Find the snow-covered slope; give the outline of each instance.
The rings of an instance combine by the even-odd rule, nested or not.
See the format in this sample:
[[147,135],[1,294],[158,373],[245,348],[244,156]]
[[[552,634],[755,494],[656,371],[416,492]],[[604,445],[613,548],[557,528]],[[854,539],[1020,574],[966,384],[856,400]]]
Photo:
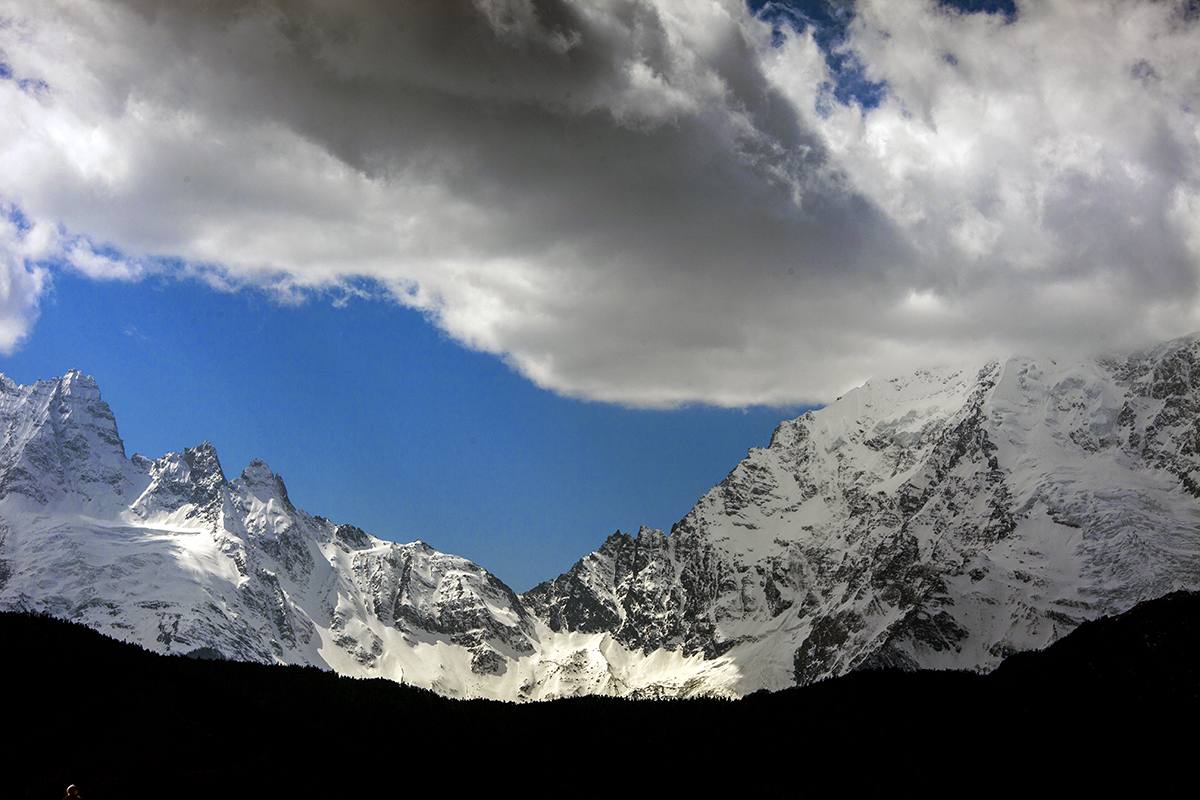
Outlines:
[[136,454],[127,460],[114,418],[92,378],[73,370],[62,378],[23,387],[0,377],[0,608],[46,611],[161,651],[270,663],[311,664],[358,676],[380,676],[433,689],[449,696],[536,699],[581,693],[628,694],[674,692],[681,675],[711,670],[702,658],[667,652],[651,658],[622,649],[606,634],[555,633],[531,615],[512,590],[476,564],[417,542],[407,545],[381,541],[352,526],[309,515],[292,504],[281,479],[262,461],[253,461],[236,480],[227,480],[214,448],[208,443],[154,460]]
[[636,538],[617,533],[567,573],[528,592],[522,600],[554,630],[605,631],[628,648],[698,653],[731,666],[733,692],[773,689],[875,666],[991,669],[1012,652],[1044,647],[1081,623],[1181,588],[1200,589],[1200,412],[1200,341],[1193,336],[1123,358],[1067,363],[1016,358],[972,371],[945,370],[868,383],[825,408],[780,425],[767,448],[756,448],[673,529],[670,536],[644,528]]
[[214,449],[208,443],[152,461],[138,455],[126,460],[113,417],[92,379],[73,371],[63,378],[24,388],[0,378],[0,495],[0,604],[8,608],[43,609],[165,652],[196,652],[249,661],[316,664],[351,674],[378,674],[435,688],[449,694],[508,695],[509,687],[499,685],[497,672],[507,659],[532,653],[534,623],[510,589],[478,566],[424,545],[384,543],[351,526],[339,526],[294,508],[280,479],[261,461],[252,462],[237,479],[227,482]]
[[1012,652],[1045,646],[1084,621],[1178,589],[1200,590],[1200,339],[1186,338],[1122,358],[1065,362],[1013,359],[972,370],[941,370],[867,383],[825,408],[779,426],[768,448],[756,448],[671,531],[615,534],[568,572],[519,597],[479,566],[424,545],[389,543],[294,508],[279,477],[258,460],[229,482],[209,444],[154,459],[126,456],[111,412],[91,379],[77,372],[27,387],[0,378],[0,607],[47,610],[162,651],[207,654],[254,661],[321,665],[345,674],[388,677],[453,695],[532,700],[586,692],[638,696],[737,695],[877,666],[991,669]]

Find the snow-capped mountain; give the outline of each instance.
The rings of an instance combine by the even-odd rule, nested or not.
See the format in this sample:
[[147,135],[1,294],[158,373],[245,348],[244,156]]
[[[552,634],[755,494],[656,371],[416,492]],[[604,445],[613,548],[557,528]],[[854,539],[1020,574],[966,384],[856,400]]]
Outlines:
[[706,667],[701,658],[668,653],[653,660],[624,650],[605,635],[556,634],[532,616],[512,590],[481,567],[418,542],[402,544],[381,541],[350,525],[338,525],[295,508],[280,478],[262,461],[253,461],[236,480],[227,480],[214,448],[208,443],[154,460],[138,455],[126,458],[113,415],[92,379],[73,370],[64,377],[23,387],[0,375],[0,608],[47,611],[159,651],[271,663],[312,664],[350,675],[387,677],[454,696],[535,699],[578,693],[631,694],[647,685],[672,687],[677,674]]
[[1042,648],[1089,619],[1126,610],[1138,602],[1181,588],[1200,589],[1200,338],[1190,337],[1125,357],[1072,362],[1015,358],[970,371],[944,370],[867,383],[827,407],[778,426],[768,448],[756,448],[666,536],[658,530],[615,536],[561,577],[534,588],[522,598],[553,630],[609,631],[618,643],[647,652],[665,648],[736,664],[735,692],[780,688],[871,667],[992,669],[1013,652]]
[[0,608],[44,609],[160,651],[206,654],[253,661],[320,665],[345,674],[388,677],[454,695],[532,700],[585,692],[637,696],[740,695],[877,666],[991,669],[1012,652],[1044,647],[1081,623],[1177,589],[1200,589],[1200,336],[1124,357],[1074,361],[1013,359],[970,370],[940,370],[867,383],[825,408],[780,425],[767,448],[756,448],[668,534],[644,528],[636,537],[617,532],[565,574],[519,597],[482,568],[419,543],[395,545],[293,507],[280,478],[258,460],[229,482],[209,444],[154,459],[125,455],[113,416],[92,379],[78,373],[24,387],[0,377]]
[[205,654],[248,661],[316,664],[351,674],[380,674],[453,693],[489,693],[471,684],[472,677],[493,677],[509,659],[531,653],[534,623],[510,588],[474,564],[436,551],[421,542],[398,544],[380,541],[352,526],[336,524],[294,508],[280,479],[261,461],[252,462],[235,481],[227,481],[215,451],[208,443],[152,461],[139,455],[126,459],[112,414],[92,379],[73,370],[63,378],[22,387],[0,377],[0,420],[4,438],[0,450],[0,602],[4,607],[45,610],[161,651]]

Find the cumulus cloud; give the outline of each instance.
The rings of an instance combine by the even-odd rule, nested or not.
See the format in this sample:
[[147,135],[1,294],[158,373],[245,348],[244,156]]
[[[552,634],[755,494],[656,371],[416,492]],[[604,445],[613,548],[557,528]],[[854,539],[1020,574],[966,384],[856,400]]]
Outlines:
[[40,297],[48,283],[48,271],[35,263],[43,251],[41,237],[31,231],[29,223],[15,209],[0,207],[0,353],[10,354],[29,333],[38,315]]
[[846,107],[833,108],[820,124],[833,153],[854,186],[904,229],[928,271],[930,296],[946,311],[945,324],[960,328],[963,318],[1010,341],[1036,342],[1108,335],[1127,340],[1189,331],[1196,327],[1197,256],[1195,207],[1199,174],[1200,28],[1181,3],[1059,2],[1021,4],[1015,22],[997,15],[952,13],[936,7],[864,2],[851,29],[850,42],[872,77],[888,84],[885,102],[863,116]]
[[[269,0],[184,4],[159,0],[0,0],[0,191],[47,239],[41,253],[94,278],[134,280],[151,271],[199,273],[218,286],[264,285],[295,301],[316,288],[375,286],[402,304],[419,308],[466,346],[494,352],[537,383],[566,394],[638,405],[782,403],[824,400],[870,375],[1008,350],[1128,345],[1197,329],[1197,267],[1200,263],[1200,27],[1181,4],[1122,2],[1020,4],[1015,15],[965,14],[932,2],[858,2],[838,43],[801,24],[774,28],[733,0],[482,0],[430,3],[375,0]],[[4,235],[7,292],[0,313],[17,339],[32,324],[46,269],[12,236]],[[836,70],[849,63],[879,90],[865,109],[837,86]]]

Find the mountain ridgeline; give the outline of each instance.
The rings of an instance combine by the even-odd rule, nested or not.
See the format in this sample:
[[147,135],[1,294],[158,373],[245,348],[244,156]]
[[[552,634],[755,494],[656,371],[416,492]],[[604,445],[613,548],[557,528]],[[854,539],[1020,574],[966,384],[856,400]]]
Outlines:
[[209,443],[155,459],[126,455],[112,414],[93,380],[78,372],[25,387],[0,376],[0,609],[49,612],[154,650],[255,662],[316,665],[345,675],[386,677],[451,696],[527,700],[591,693],[634,697],[739,696],[879,667],[992,670],[1013,653],[1044,648],[1085,621],[1126,611],[1141,601],[1200,585],[1200,339],[1192,336],[1126,356],[1074,361],[1015,358],[969,370],[934,370],[868,383],[828,406],[779,425],[767,448],[755,448],[669,532],[616,533],[568,571],[519,596],[481,567],[418,542],[397,545],[296,509],[277,475],[259,460],[229,481]]

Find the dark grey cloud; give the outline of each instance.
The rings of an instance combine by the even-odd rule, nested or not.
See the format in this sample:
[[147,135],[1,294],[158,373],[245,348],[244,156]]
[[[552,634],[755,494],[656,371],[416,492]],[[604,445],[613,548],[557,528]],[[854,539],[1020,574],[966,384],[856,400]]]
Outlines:
[[1195,329],[1200,234],[1197,119],[1200,46],[1196,26],[1164,3],[1039,3],[1007,16],[954,13],[935,3],[860,2],[842,37],[840,58],[885,94],[865,111],[838,87],[814,30],[780,35],[735,2],[500,0],[413,2],[305,0],[185,4],[154,0],[7,0],[0,7],[0,42],[9,76],[0,80],[0,192],[34,224],[4,234],[8,288],[2,346],[11,347],[33,322],[46,274],[37,259],[57,256],[95,278],[135,280],[150,272],[183,269],[220,285],[266,284],[293,301],[315,288],[372,286],[401,303],[422,308],[454,338],[504,358],[539,384],[569,394],[639,405],[821,401],[870,374],[1001,350],[1121,343]]

